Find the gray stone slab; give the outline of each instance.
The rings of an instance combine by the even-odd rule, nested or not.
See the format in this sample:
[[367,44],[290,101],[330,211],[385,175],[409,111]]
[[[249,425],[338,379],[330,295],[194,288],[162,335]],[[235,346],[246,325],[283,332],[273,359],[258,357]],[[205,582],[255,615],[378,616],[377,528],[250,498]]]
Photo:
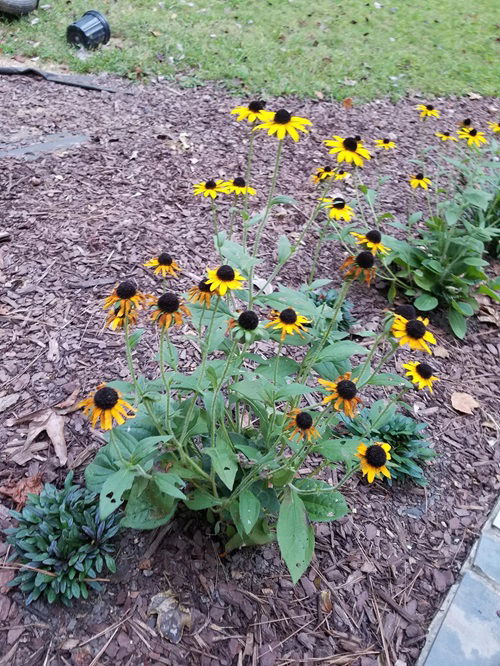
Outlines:
[[500,532],[497,537],[493,529],[483,533],[480,539],[474,561],[474,566],[479,568],[482,572],[500,585]]
[[494,515],[493,523],[492,523],[494,527],[499,529],[500,531],[500,510],[498,510],[495,517]]
[[81,134],[76,135],[64,133],[62,134],[46,135],[42,141],[24,145],[4,148],[0,147],[0,158],[23,158],[30,161],[35,159],[41,155],[68,149],[86,142],[90,140],[88,136]]
[[483,577],[467,570],[463,577],[425,661],[425,666],[500,666],[500,593]]

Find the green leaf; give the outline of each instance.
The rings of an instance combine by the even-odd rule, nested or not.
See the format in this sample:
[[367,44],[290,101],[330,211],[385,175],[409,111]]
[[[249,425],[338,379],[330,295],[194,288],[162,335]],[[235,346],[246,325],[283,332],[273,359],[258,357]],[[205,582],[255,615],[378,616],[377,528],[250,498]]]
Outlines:
[[389,373],[380,373],[373,376],[366,384],[377,386],[406,386],[411,387],[411,383],[403,377],[395,374]]
[[216,473],[227,488],[232,491],[236,474],[238,467],[238,463],[236,455],[231,447],[224,437],[219,435],[217,438],[215,447],[205,448],[204,452],[211,458],[212,464]]
[[297,583],[311,561],[314,549],[314,530],[309,524],[305,507],[303,502],[296,491],[288,488],[285,492],[280,508],[277,524],[277,538],[281,554],[291,575],[293,583]]
[[251,532],[259,517],[261,509],[260,501],[249,489],[245,489],[240,495],[239,500],[239,514],[240,520],[244,529],[247,534]]
[[131,350],[135,349],[135,348],[139,343],[143,334],[144,334],[145,329],[138,328],[133,331],[129,336],[129,343]]
[[100,494],[99,510],[101,519],[104,520],[120,506],[122,500],[122,496],[125,491],[131,488],[135,478],[135,472],[129,469],[124,468],[117,471],[107,478],[102,487]]
[[389,288],[387,296],[389,303],[393,303],[397,292],[395,284],[391,284],[390,288]]
[[202,510],[216,506],[220,504],[221,500],[217,498],[203,490],[195,489],[188,499],[184,501],[185,505],[191,510]]
[[291,245],[289,240],[286,235],[281,235],[279,239],[278,246],[278,259],[279,263],[285,263],[291,255],[292,251]]
[[453,309],[448,309],[447,315],[448,321],[453,332],[459,339],[464,339],[466,334],[467,328],[467,322],[465,317],[459,312]]
[[285,378],[294,374],[300,369],[300,365],[294,360],[285,356],[278,357],[274,357],[262,361],[255,370],[255,373],[272,381],[276,375],[277,382],[282,382]]
[[314,450],[317,451],[327,460],[334,463],[341,462],[347,465],[351,465],[361,440],[358,438],[348,438],[346,439],[339,439],[325,440],[316,446]]
[[174,498],[161,492],[156,484],[152,481],[148,482],[143,477],[138,477],[134,483],[130,492],[125,510],[125,515],[120,522],[122,526],[140,530],[150,529],[154,529],[169,522],[175,512],[177,505],[177,500]]
[[344,361],[345,360],[356,354],[361,355],[367,354],[367,348],[361,345],[350,341],[339,341],[322,349],[316,356],[316,363],[325,360],[336,362]]
[[276,205],[283,204],[298,205],[298,201],[292,197],[287,195],[275,195],[271,200],[270,204],[271,206]]
[[315,392],[318,388],[312,388],[304,384],[292,383],[290,384],[282,385],[277,391],[275,396],[275,400],[278,401],[287,400],[292,397],[295,397],[299,395],[303,395],[306,393],[311,393]]
[[[300,495],[310,520],[320,522],[328,522],[339,519],[346,515],[349,510],[345,499],[341,493],[337,491],[333,491],[330,485],[323,481],[315,479],[297,479],[293,485],[299,489]],[[308,494],[301,494],[300,491],[314,491],[314,493]]]
[[428,294],[422,294],[416,298],[414,302],[414,306],[421,311],[427,311],[432,310],[436,308],[438,304],[438,299]]
[[474,315],[474,310],[472,306],[468,303],[464,301],[452,301],[451,304],[454,309],[462,314],[467,317]]
[[180,499],[186,499],[186,496],[176,485],[184,486],[182,479],[176,475],[171,473],[167,473],[155,472],[153,475],[153,480],[161,491],[172,497]]

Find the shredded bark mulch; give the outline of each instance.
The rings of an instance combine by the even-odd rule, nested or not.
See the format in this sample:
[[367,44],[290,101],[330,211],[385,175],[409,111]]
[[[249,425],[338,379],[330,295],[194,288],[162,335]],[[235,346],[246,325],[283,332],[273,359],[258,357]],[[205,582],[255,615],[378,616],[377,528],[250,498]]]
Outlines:
[[[182,510],[161,533],[127,532],[120,543],[119,569],[101,593],[69,610],[36,602],[26,609],[21,593],[5,586],[14,571],[0,569],[0,642],[3,665],[188,664],[208,666],[296,664],[411,665],[416,661],[431,620],[458,573],[498,493],[500,482],[494,413],[498,408],[495,378],[500,350],[497,328],[473,321],[466,341],[460,344],[433,316],[433,329],[443,350],[433,361],[440,380],[433,396],[414,392],[410,398],[417,418],[429,423],[429,436],[439,456],[427,467],[428,487],[369,485],[357,475],[344,489],[352,513],[340,521],[316,526],[317,546],[312,566],[294,588],[274,544],[221,556],[223,547],[202,517]],[[46,481],[60,483],[70,467],[79,476],[100,445],[80,411],[66,415],[67,466],[60,467],[55,453],[40,436],[26,457],[21,455],[27,429],[15,419],[67,399],[78,387],[82,396],[102,381],[128,376],[120,336],[103,330],[102,300],[118,280],[134,276],[145,291],[159,290],[142,262],[166,250],[186,269],[178,284],[184,291],[214,263],[209,203],[191,195],[192,182],[242,174],[248,134],[227,113],[239,102],[217,87],[183,90],[161,83],[143,88],[102,76],[94,79],[118,90],[116,94],[92,92],[13,77],[0,80],[0,149],[41,141],[49,135],[86,135],[88,142],[32,159],[0,158],[1,231],[10,233],[11,240],[0,245],[0,410],[7,424],[1,430],[0,485],[39,475]],[[379,190],[384,210],[402,216],[413,203],[407,182],[415,158],[437,128],[453,130],[459,120],[471,116],[481,127],[494,118],[495,100],[482,99],[431,100],[449,120],[420,125],[414,106],[422,100],[414,96],[394,105],[382,99],[348,111],[338,104],[273,99],[271,108],[287,107],[315,122],[311,136],[286,149],[277,192],[294,195],[307,212],[315,201],[309,174],[330,160],[320,141],[333,133],[395,138],[399,151],[379,157],[365,169],[367,183],[375,186],[380,175],[389,177]],[[146,615],[151,596],[170,589],[192,614],[192,626],[175,646],[156,633],[156,618]],[[258,275],[266,276],[274,260],[278,234],[298,237],[305,217],[292,206],[277,209],[265,235],[264,260]],[[382,289],[353,288],[354,316],[365,326],[380,323],[387,303]],[[265,202],[265,183],[273,166],[275,141],[260,135],[256,144],[256,209]],[[331,241],[323,248],[318,275],[338,286],[343,249]],[[314,234],[282,277],[285,283],[298,286],[308,273]],[[453,410],[449,399],[454,390],[472,394],[480,405],[469,416]],[[144,372],[152,372],[153,333],[148,333],[136,357]],[[180,361],[190,368],[198,359],[195,348],[181,348]],[[0,528],[9,525],[8,509],[14,506],[6,496],[0,506]],[[408,355],[402,352],[389,370],[399,372]],[[353,196],[352,185],[340,183],[337,191]],[[3,563],[9,552],[4,542],[0,548]]]

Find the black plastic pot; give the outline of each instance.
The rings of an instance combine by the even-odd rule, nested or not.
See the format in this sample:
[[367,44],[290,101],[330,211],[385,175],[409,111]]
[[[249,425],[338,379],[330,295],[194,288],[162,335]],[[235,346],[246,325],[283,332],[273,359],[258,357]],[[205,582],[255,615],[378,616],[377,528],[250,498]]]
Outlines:
[[67,41],[75,46],[82,47],[86,49],[95,49],[101,44],[105,44],[109,41],[111,34],[109,24],[104,16],[99,12],[94,10],[90,10],[84,14],[81,18],[68,26],[67,31]]

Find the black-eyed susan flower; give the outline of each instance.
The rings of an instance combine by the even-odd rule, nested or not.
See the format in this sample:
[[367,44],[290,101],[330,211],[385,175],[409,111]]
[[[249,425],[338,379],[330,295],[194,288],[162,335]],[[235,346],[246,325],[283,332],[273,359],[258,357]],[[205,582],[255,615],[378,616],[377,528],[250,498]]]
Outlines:
[[465,118],[465,119],[458,123],[459,130],[463,128],[466,129],[470,129],[472,126],[472,120],[469,118]]
[[426,388],[432,393],[433,391],[432,385],[434,381],[439,381],[439,377],[434,376],[432,367],[428,363],[410,362],[401,366],[407,370],[406,375],[410,377],[412,382],[417,385],[419,390]]
[[335,174],[334,169],[330,166],[323,166],[325,167],[320,167],[316,170],[315,174],[312,175],[312,179],[314,183],[318,183],[326,180],[332,178]]
[[364,163],[364,160],[370,160],[371,156],[368,150],[364,147],[360,137],[351,137],[343,138],[337,135],[334,135],[332,140],[324,140],[325,145],[331,148],[330,153],[337,155],[337,161],[340,162],[353,163],[357,166],[362,167]]
[[415,319],[417,318],[417,312],[414,306],[410,304],[401,304],[394,309],[394,313],[408,320]]
[[299,314],[292,308],[287,308],[279,312],[273,309],[272,314],[272,319],[265,326],[266,328],[271,327],[276,330],[281,330],[281,340],[283,341],[286,335],[293,335],[297,332],[302,338],[305,325],[312,322],[304,316]]
[[127,414],[127,410],[134,413],[136,409],[122,398],[120,392],[108,386],[103,383],[98,386],[95,392],[91,393],[89,397],[79,403],[78,407],[83,408],[85,414],[89,416],[93,428],[99,422],[102,430],[110,430],[113,426],[113,420],[122,425],[127,418],[132,418],[135,414]]
[[214,200],[220,193],[226,193],[225,182],[220,179],[215,180],[211,179],[210,180],[203,182],[198,183],[193,185],[193,192],[195,196],[200,194],[206,197],[210,197]]
[[252,187],[246,185],[245,179],[241,177],[237,177],[232,180],[224,182],[225,189],[228,194],[243,195],[250,195],[252,196],[256,194],[256,190]]
[[209,283],[211,292],[217,291],[218,295],[224,296],[228,290],[237,290],[242,289],[242,283],[245,279],[239,272],[228,265],[222,265],[219,268],[207,271],[208,273],[207,283]]
[[375,140],[375,146],[380,149],[384,149],[387,151],[393,149],[397,147],[395,142],[387,138],[382,138],[384,139],[379,139]]
[[432,344],[436,344],[436,340],[434,336],[428,329],[429,319],[420,317],[409,320],[399,315],[396,315],[391,328],[391,332],[398,340],[399,345],[403,346],[408,345],[411,349],[425,351],[430,354],[432,353],[428,343]]
[[137,309],[130,310],[127,314],[120,314],[120,305],[116,304],[112,310],[108,314],[105,324],[105,326],[114,331],[119,328],[125,328],[125,325],[132,327],[136,325],[138,320],[138,313]]
[[488,124],[489,128],[495,133],[499,133],[500,131],[500,123],[498,122],[490,122],[489,120]]
[[199,282],[198,285],[191,287],[188,292],[188,300],[193,303],[197,303],[207,305],[205,306],[210,307],[212,291],[211,290],[211,284],[208,280],[204,279]]
[[436,136],[442,141],[458,141],[457,137],[456,137],[449,132],[447,131],[443,131],[445,132],[436,132],[435,135]]
[[[114,308],[114,316],[121,317],[127,315],[133,310],[144,306],[150,298],[150,296],[139,291],[135,283],[131,281],[125,281],[118,284],[110,295],[105,300],[103,308],[107,309]],[[119,306],[118,311],[114,306],[118,304]]]
[[357,245],[366,245],[373,255],[376,255],[378,251],[382,254],[386,254],[390,252],[390,249],[382,244],[382,236],[379,230],[374,229],[369,231],[365,234],[361,234],[356,232],[350,232],[353,237],[357,239],[356,242]]
[[351,174],[351,173],[342,169],[336,169],[334,175],[334,180],[342,180],[350,178]]
[[354,417],[357,410],[358,404],[362,402],[357,393],[356,380],[351,380],[352,372],[348,372],[335,380],[334,382],[322,379],[318,379],[318,383],[326,389],[329,393],[323,400],[323,405],[333,401],[333,406],[337,411],[342,411],[349,417]]
[[253,128],[256,130],[267,130],[269,135],[275,135],[279,140],[283,140],[289,134],[296,143],[299,139],[299,132],[308,133],[308,129],[304,126],[312,124],[310,120],[306,118],[291,115],[291,113],[284,109],[280,109],[273,114],[265,119],[263,123]]
[[293,439],[297,434],[299,439],[310,441],[319,437],[319,434],[313,424],[313,418],[309,413],[296,408],[287,413],[289,420],[286,429],[292,431],[289,438]]
[[260,326],[260,321],[257,313],[251,310],[242,311],[237,318],[231,318],[228,323],[228,330],[231,330],[233,338],[241,342],[251,343],[264,337],[264,331]]
[[433,105],[429,105],[420,104],[416,108],[420,113],[420,118],[423,120],[428,117],[432,117],[439,118],[440,116],[440,111],[436,109]]
[[482,143],[483,144],[489,143],[485,137],[484,133],[473,128],[469,129],[462,128],[464,129],[459,130],[458,135],[460,139],[466,140],[468,145],[471,146],[481,147]]
[[372,445],[368,446],[362,443],[358,446],[356,457],[360,458],[360,466],[363,476],[366,476],[369,483],[373,482],[375,478],[382,478],[381,475],[391,478],[391,474],[385,463],[392,458],[389,452],[391,448],[389,444],[382,442],[376,442]]
[[423,172],[419,172],[419,173],[409,176],[409,183],[414,190],[419,187],[427,190],[432,183],[430,179],[424,176]]
[[155,268],[154,273],[164,278],[168,276],[177,277],[177,273],[181,271],[180,266],[175,262],[170,254],[164,252],[142,264],[146,267]]
[[354,216],[354,212],[353,208],[348,205],[342,197],[337,197],[333,199],[323,198],[322,201],[327,204],[326,208],[328,209],[330,218],[338,220],[343,220],[349,222]]
[[230,114],[235,114],[239,117],[235,118],[238,122],[246,119],[249,123],[255,123],[256,121],[263,122],[273,113],[265,110],[265,106],[266,102],[263,100],[254,100],[249,102],[247,106],[243,105],[238,106],[231,110]]
[[344,278],[352,277],[354,280],[361,276],[366,284],[370,285],[371,281],[375,276],[376,269],[374,265],[375,261],[374,256],[371,251],[362,251],[356,256],[349,256],[340,267],[340,271],[345,271]]
[[183,304],[177,295],[172,292],[167,292],[158,298],[150,318],[161,327],[168,328],[173,324],[179,326],[183,325],[183,316],[189,316],[191,311]]

